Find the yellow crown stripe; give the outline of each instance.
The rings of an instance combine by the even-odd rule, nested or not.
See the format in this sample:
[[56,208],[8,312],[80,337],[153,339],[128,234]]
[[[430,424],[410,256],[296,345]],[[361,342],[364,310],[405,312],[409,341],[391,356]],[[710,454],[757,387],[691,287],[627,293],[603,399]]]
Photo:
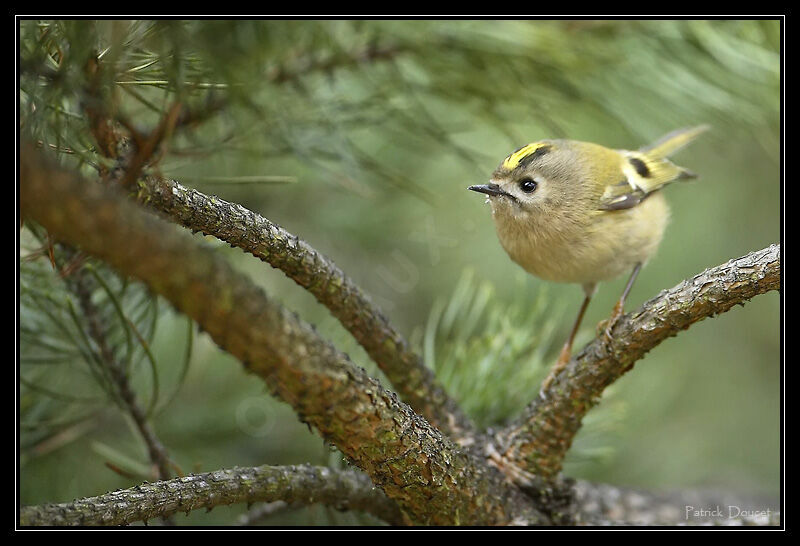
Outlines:
[[536,143],[531,143],[521,148],[507,157],[503,162],[503,167],[507,169],[512,170],[517,167],[522,160],[548,144],[541,142],[534,142]]

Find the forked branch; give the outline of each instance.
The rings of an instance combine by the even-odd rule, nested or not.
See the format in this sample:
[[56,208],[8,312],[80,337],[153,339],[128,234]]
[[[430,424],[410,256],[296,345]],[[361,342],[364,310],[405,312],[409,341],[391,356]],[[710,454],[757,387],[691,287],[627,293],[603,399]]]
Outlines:
[[587,411],[597,403],[605,389],[625,373],[649,351],[663,341],[701,320],[727,311],[737,304],[742,305],[752,297],[781,287],[781,245],[774,244],[700,273],[646,302],[638,309],[622,317],[612,329],[612,341],[608,344],[602,336],[590,343],[563,368],[517,420],[498,433],[496,449],[505,463],[531,474],[546,478],[556,475]]
[[281,271],[315,296],[355,338],[390,381],[401,398],[440,430],[455,439],[463,439],[474,434],[474,427],[453,399],[448,396],[431,371],[364,292],[328,258],[317,251],[306,242],[258,214],[240,205],[185,187],[173,180],[151,176],[140,180],[138,194],[140,201],[167,215],[169,219],[197,232],[211,235],[251,254]]
[[497,471],[462,450],[324,340],[307,324],[270,299],[249,279],[233,270],[225,259],[199,244],[188,235],[146,211],[111,188],[91,182],[52,163],[50,158],[25,142],[20,153],[20,201],[22,214],[42,224],[53,236],[103,260],[123,274],[140,279],[199,324],[218,345],[239,359],[249,371],[260,376],[275,395],[292,405],[296,413],[370,476],[415,524],[467,524],[478,525],[518,523],[544,524],[548,521],[519,490],[506,483]]

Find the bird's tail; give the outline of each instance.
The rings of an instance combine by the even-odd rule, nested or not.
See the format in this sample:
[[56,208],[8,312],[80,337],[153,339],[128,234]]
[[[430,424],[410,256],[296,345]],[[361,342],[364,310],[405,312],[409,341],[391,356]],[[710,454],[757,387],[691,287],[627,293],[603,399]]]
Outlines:
[[694,140],[698,136],[709,128],[708,124],[695,127],[676,130],[666,135],[656,142],[635,152],[622,150],[623,157],[627,160],[623,163],[623,171],[630,186],[639,190],[646,195],[660,189],[672,181],[696,178],[696,174],[671,162],[667,157]]
[[701,134],[711,127],[708,125],[702,125],[694,127],[679,129],[672,132],[666,135],[654,143],[640,149],[639,152],[643,153],[649,158],[655,160],[667,158],[675,152],[688,144]]

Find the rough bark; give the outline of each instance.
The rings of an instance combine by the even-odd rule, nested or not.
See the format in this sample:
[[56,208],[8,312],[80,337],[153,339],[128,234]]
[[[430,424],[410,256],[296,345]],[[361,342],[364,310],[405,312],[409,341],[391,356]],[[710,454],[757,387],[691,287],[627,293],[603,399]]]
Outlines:
[[300,418],[317,429],[322,437],[334,444],[395,501],[411,523],[434,525],[544,524],[549,522],[520,491],[504,482],[499,472],[463,451],[410,408],[316,334],[313,328],[271,300],[247,278],[233,270],[223,258],[107,187],[86,180],[51,163],[48,157],[23,143],[20,156],[20,201],[22,215],[40,223],[55,237],[100,258],[122,273],[142,280],[195,321],[223,348],[239,359],[249,371],[262,377],[272,392],[292,406]]
[[[352,510],[366,512],[391,525],[403,525],[404,521],[398,507],[361,472],[302,465],[227,469],[147,484],[65,503],[23,507],[20,511],[20,526],[117,526],[199,509],[210,510],[216,506],[267,501],[263,509],[239,520],[239,524],[249,524],[282,510],[321,503],[339,510]],[[580,481],[574,485],[577,514],[576,523],[580,525],[618,525],[635,526],[658,525],[691,525],[780,526],[780,514],[774,499],[752,498],[717,491],[683,490],[658,493]]]
[[772,245],[700,273],[646,302],[638,309],[622,317],[614,326],[610,343],[602,336],[590,343],[563,368],[518,419],[496,435],[496,448],[505,463],[545,479],[556,475],[586,412],[597,403],[605,389],[633,367],[634,363],[661,342],[703,319],[726,311],[738,304],[742,305],[752,297],[781,287],[781,245]]
[[[196,122],[206,117],[220,105],[209,106],[198,112],[192,112],[175,103],[149,137],[131,138],[124,134],[106,109],[107,105],[99,92],[96,77],[86,93],[93,99],[87,102],[85,110],[100,153],[117,162],[109,177],[126,188],[138,179],[138,196],[140,200],[165,214],[170,219],[194,231],[214,236],[255,256],[281,271],[315,296],[355,338],[384,373],[402,399],[444,433],[464,443],[473,443],[476,431],[470,420],[439,384],[432,372],[366,294],[345,275],[334,263],[295,235],[240,205],[185,188],[175,181],[153,176],[139,178],[143,166],[151,160],[157,145],[177,126]],[[403,50],[393,47],[370,46],[342,57],[324,60],[307,58],[292,68],[283,67],[269,77],[278,83],[290,81],[308,70],[330,69],[353,62],[370,62],[393,57]],[[100,62],[92,62],[89,73],[99,76]],[[130,132],[136,135],[130,123],[124,122]]]
[[377,489],[365,474],[351,470],[338,471],[323,467],[301,466],[267,466],[227,469],[151,483],[145,483],[132,488],[66,503],[24,507],[20,511],[20,526],[116,526],[168,516],[176,513],[202,509],[210,510],[217,506],[265,501],[270,502],[280,501],[308,505],[319,503],[341,510],[354,510],[367,512],[390,524],[399,525],[403,523],[402,515],[396,504]]
[[390,324],[378,307],[330,260],[301,239],[256,213],[240,205],[184,187],[176,181],[155,177],[147,177],[139,182],[138,200],[165,214],[172,220],[192,230],[216,237],[255,256],[281,271],[316,297],[354,337],[384,373],[402,399],[444,433],[456,439],[467,438],[474,434],[474,427],[455,402],[442,388],[431,371],[411,348],[406,340]]

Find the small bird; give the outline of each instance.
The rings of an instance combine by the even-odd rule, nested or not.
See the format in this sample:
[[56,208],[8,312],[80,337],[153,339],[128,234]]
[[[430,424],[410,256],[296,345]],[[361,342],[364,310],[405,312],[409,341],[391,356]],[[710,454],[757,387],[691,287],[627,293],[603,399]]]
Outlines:
[[500,243],[511,258],[528,272],[544,280],[581,284],[586,295],[556,364],[543,384],[544,390],[569,360],[574,339],[586,310],[599,282],[609,280],[630,271],[630,278],[604,327],[607,340],[612,328],[623,312],[625,300],[641,268],[656,251],[668,222],[669,210],[661,189],[670,182],[695,178],[695,174],[671,162],[667,157],[692,141],[709,127],[704,126],[675,130],[653,144],[635,151],[611,149],[592,143],[569,140],[543,140],[521,147],[505,158],[494,172],[489,183],[467,188],[487,195]]

